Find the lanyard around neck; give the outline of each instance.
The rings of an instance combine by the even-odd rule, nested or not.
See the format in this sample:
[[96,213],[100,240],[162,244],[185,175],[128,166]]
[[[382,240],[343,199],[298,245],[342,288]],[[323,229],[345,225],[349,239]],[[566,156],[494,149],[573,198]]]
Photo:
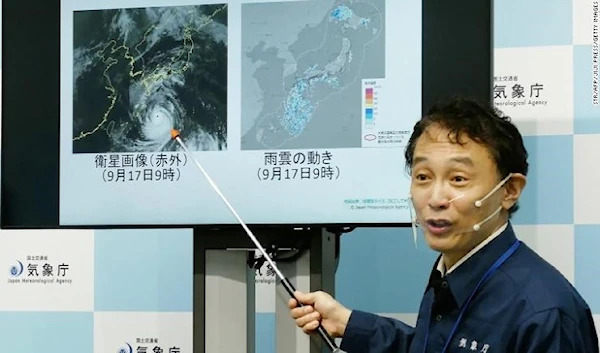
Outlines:
[[[447,339],[443,349],[440,353],[445,353],[454,335],[471,300],[474,296],[483,282],[485,282],[518,248],[521,242],[517,239],[510,248],[504,252],[502,256],[496,260],[496,262],[488,269],[484,275],[477,284],[475,288],[469,296],[467,300],[462,307],[458,317]],[[427,345],[429,337],[430,322],[431,318],[431,314],[430,312],[427,322],[428,324],[426,332],[423,353],[426,353]]]

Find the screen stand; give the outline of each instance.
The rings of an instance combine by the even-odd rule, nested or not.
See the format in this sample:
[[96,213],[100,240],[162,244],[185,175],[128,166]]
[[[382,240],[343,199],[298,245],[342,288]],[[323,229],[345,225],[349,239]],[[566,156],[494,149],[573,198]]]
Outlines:
[[[256,291],[255,287],[256,267],[262,263],[260,258],[255,258],[255,246],[242,229],[212,230],[198,228],[194,230],[194,290],[193,301],[194,353],[255,353],[255,299]],[[322,290],[335,297],[335,272],[337,268],[337,248],[339,244],[339,236],[322,228],[300,229],[288,229],[267,228],[251,230],[266,250],[272,254],[278,267],[297,289],[304,292]],[[289,313],[287,302],[290,297],[280,284],[276,277],[270,277],[276,280],[277,285],[274,290],[275,326],[273,331],[275,352],[327,353],[329,349],[316,334],[312,337],[306,335],[295,324]]]

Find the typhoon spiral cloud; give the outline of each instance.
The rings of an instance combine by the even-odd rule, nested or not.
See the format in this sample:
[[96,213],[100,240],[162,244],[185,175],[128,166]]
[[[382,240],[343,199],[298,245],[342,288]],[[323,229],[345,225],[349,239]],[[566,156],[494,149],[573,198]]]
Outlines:
[[180,148],[170,137],[170,130],[174,128],[180,131],[189,149],[194,151],[225,150],[227,134],[227,5],[202,5],[198,6],[164,7],[87,11],[74,13],[73,96],[73,153],[143,152],[174,151]]

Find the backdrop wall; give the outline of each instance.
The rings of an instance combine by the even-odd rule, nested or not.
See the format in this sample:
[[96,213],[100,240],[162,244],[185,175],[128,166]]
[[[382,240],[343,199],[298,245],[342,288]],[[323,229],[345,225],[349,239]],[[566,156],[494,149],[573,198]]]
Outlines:
[[[495,20],[495,98],[499,107],[514,118],[524,135],[530,155],[531,171],[527,188],[513,222],[520,237],[558,268],[581,292],[591,306],[600,328],[600,285],[595,276],[600,263],[600,215],[594,206],[600,197],[600,167],[597,162],[600,151],[600,107],[598,99],[598,0],[496,0]],[[3,351],[16,353],[115,352],[122,348],[148,347],[147,352],[180,353],[191,352],[192,334],[192,230],[0,231],[0,320],[0,340]],[[337,278],[337,296],[347,306],[393,316],[414,323],[421,295],[436,254],[429,250],[421,238],[416,250],[409,230],[385,229],[362,229],[343,236],[341,257]],[[257,353],[274,353],[274,312],[276,296],[267,271],[264,267],[257,279]]]

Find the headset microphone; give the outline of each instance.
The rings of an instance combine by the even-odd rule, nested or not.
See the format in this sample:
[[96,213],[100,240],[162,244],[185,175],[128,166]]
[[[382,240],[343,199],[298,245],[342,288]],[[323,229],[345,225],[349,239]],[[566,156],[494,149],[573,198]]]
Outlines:
[[410,215],[412,232],[413,234],[413,238],[415,246],[416,249],[417,247],[417,229],[418,221],[416,216],[413,212],[412,196],[409,192],[408,199],[410,204],[408,205]]
[[482,198],[479,200],[475,201],[475,207],[481,207],[484,201],[490,197],[492,195],[499,189],[511,178],[513,174],[511,172],[487,194]]
[[[482,198],[474,203],[475,207],[480,208],[485,200],[486,200],[498,190],[514,175],[511,172],[487,194]],[[499,213],[502,209],[501,205],[491,214],[482,221],[472,226],[472,230],[476,232],[480,230],[482,225],[487,222]]]
[[502,207],[498,207],[496,210],[482,221],[479,223],[474,225],[472,228],[476,232],[480,230],[481,226],[482,225],[491,219],[502,210]]
[[[480,199],[475,201],[474,204],[475,207],[480,208],[485,200],[486,200],[497,191],[514,175],[510,173],[489,192],[485,196]],[[412,205],[409,205],[409,209],[411,218],[411,222],[414,240],[416,247],[417,239],[417,232],[416,228],[419,223],[416,215],[413,215],[412,204],[412,196],[413,195],[409,194],[409,199]],[[473,225],[471,229],[476,232],[480,230],[482,225],[489,221],[495,216],[502,210],[502,206],[500,206],[492,213],[483,220],[477,224]],[[464,193],[460,195],[455,197],[448,201],[448,204],[460,198],[464,197]],[[470,230],[465,232],[470,232]]]

